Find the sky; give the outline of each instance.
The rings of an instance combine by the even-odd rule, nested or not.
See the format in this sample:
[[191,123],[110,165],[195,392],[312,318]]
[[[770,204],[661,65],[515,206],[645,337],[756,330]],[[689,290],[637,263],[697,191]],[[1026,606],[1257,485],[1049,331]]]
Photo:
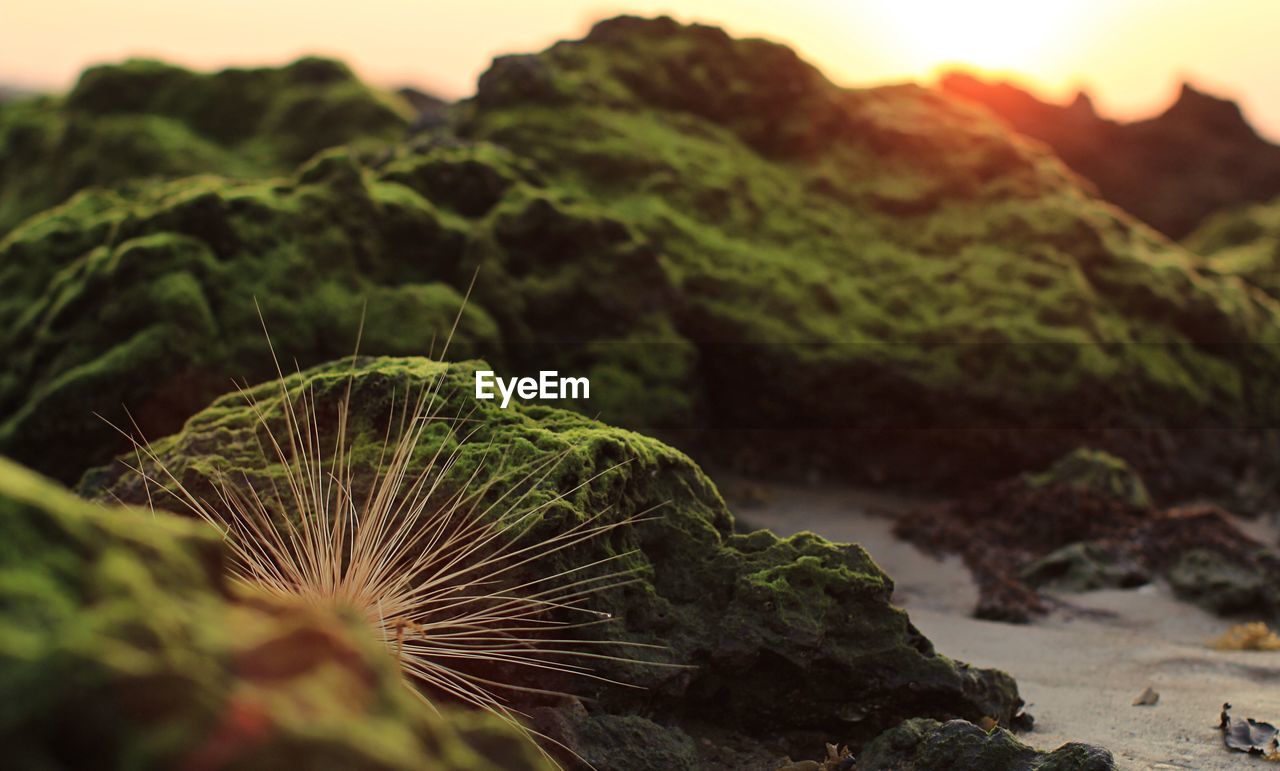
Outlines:
[[626,12],[719,24],[736,35],[765,37],[792,45],[839,84],[857,86],[912,80],[931,83],[940,71],[960,64],[983,73],[1015,77],[1047,98],[1063,101],[1085,87],[1101,112],[1119,118],[1146,117],[1168,106],[1182,81],[1240,101],[1251,120],[1269,137],[1280,140],[1280,2],[1269,0],[793,0],[705,0],[609,2],[605,0],[257,0],[0,0],[0,83],[50,91],[68,88],[84,66],[134,55],[152,56],[199,68],[283,63],[307,52],[342,57],[367,80],[383,86],[414,85],[448,97],[466,97],[494,55],[539,50],[555,40],[582,36],[594,20]]

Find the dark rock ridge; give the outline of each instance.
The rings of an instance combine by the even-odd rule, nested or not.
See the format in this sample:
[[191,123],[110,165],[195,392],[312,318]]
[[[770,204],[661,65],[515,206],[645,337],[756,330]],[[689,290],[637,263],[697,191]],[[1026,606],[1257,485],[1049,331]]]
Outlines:
[[[757,472],[813,471],[878,481],[973,486],[1043,465],[1083,442],[1108,448],[1135,462],[1156,494],[1232,493],[1241,469],[1270,462],[1244,432],[1182,430],[1270,425],[1280,407],[1268,384],[1280,382],[1280,349],[1263,345],[1280,333],[1280,307],[1274,299],[1205,269],[1198,259],[1088,194],[1058,159],[970,103],[913,85],[850,91],[836,87],[787,47],[663,19],[602,21],[584,40],[560,43],[539,54],[499,58],[481,80],[476,98],[455,107],[449,125],[400,145],[323,151],[290,175],[252,182],[211,176],[86,192],[26,222],[0,243],[0,353],[11,365],[0,376],[0,450],[66,480],[123,448],[94,411],[121,422],[125,403],[151,437],[170,432],[232,378],[259,380],[271,374],[252,301],[256,297],[281,348],[307,367],[348,351],[364,300],[371,320],[362,351],[372,354],[424,353],[480,267],[459,354],[482,352],[503,370],[558,369],[592,377],[592,402],[578,407],[619,424],[667,431],[711,458]],[[111,69],[117,99],[146,90],[148,66]],[[238,102],[215,91],[200,98],[234,116]],[[88,72],[75,104],[101,100]],[[178,108],[136,100],[146,120]]]
[[1280,553],[1246,534],[1226,511],[1209,505],[1159,509],[1147,498],[1142,481],[1122,460],[1092,450],[1078,450],[1042,474],[1023,475],[943,505],[921,510],[896,524],[896,533],[930,552],[961,554],[980,587],[977,617],[1022,623],[1052,607],[1055,600],[1041,591],[1067,592],[1140,586],[1162,576],[1180,597],[1221,615],[1244,614],[1273,622],[1280,617],[1280,603],[1270,589],[1280,577]]
[[1112,754],[1104,749],[1071,742],[1052,752],[1039,752],[1019,741],[1009,732],[999,728],[989,732],[964,721],[937,722],[932,720],[918,719],[907,721],[878,738],[861,754],[855,767],[859,771],[1111,771],[1116,768]]
[[288,172],[320,149],[355,141],[390,141],[403,136],[412,112],[398,97],[366,87],[343,63],[312,57],[278,68],[231,69],[205,74],[147,59],[88,68],[68,95],[16,98],[0,104],[0,236],[30,215],[66,200],[75,192],[91,186],[117,187],[140,178],[171,178],[209,172],[255,178]]
[[[994,719],[1011,726],[1021,706],[1013,680],[1003,673],[973,668],[940,655],[889,600],[893,584],[860,546],[833,544],[808,533],[784,539],[765,531],[742,535],[732,533],[732,518],[712,484],[686,456],[650,438],[606,426],[570,412],[542,407],[499,408],[473,399],[472,373],[481,363],[442,365],[423,359],[374,358],[316,368],[288,379],[290,389],[314,389],[319,415],[330,415],[353,377],[348,435],[354,437],[355,479],[372,478],[367,465],[379,456],[370,443],[383,441],[385,422],[397,396],[443,376],[444,415],[469,414],[478,431],[461,450],[451,478],[461,480],[492,456],[489,446],[507,448],[503,480],[520,478],[519,469],[564,450],[568,455],[533,492],[533,501],[568,492],[564,503],[548,510],[529,537],[537,541],[595,512],[615,519],[656,508],[659,519],[629,525],[606,540],[594,540],[537,568],[544,572],[593,564],[604,556],[639,549],[626,563],[598,567],[601,571],[632,567],[640,581],[593,598],[593,608],[611,613],[616,622],[577,631],[597,639],[655,644],[663,647],[655,660],[693,667],[679,670],[622,662],[601,662],[595,670],[609,679],[644,686],[641,690],[596,683],[531,680],[526,684],[569,688],[588,698],[589,715],[580,707],[536,702],[525,706],[543,708],[539,724],[580,748],[585,756],[607,755],[604,768],[651,768],[625,759],[637,744],[614,739],[650,733],[671,757],[687,756],[691,737],[743,736],[785,752],[819,734],[857,747],[907,717]],[[239,394],[229,394],[192,418],[181,433],[157,442],[154,449],[172,471],[199,495],[212,495],[208,475],[218,468],[262,485],[280,471],[263,460],[253,414]],[[147,501],[147,493],[133,473],[117,468],[87,476],[83,489],[135,503]],[[428,458],[442,432],[428,432],[417,457]],[[259,400],[278,392],[270,382],[252,391]],[[319,425],[324,445],[334,428],[329,417]],[[609,472],[583,489],[569,492],[601,471]],[[502,495],[505,480],[491,494]]]
[[1247,203],[1267,201],[1280,194],[1280,147],[1260,137],[1247,122],[1237,104],[1200,91],[1185,83],[1175,103],[1159,116],[1126,124],[1099,117],[1083,92],[1069,105],[1050,104],[1009,82],[988,82],[966,73],[951,73],[942,78],[941,89],[946,93],[968,99],[988,107],[1018,131],[1048,144],[1071,168],[1094,183],[1102,196],[1171,237],[1180,240],[1213,212]]
[[372,637],[363,622],[346,613],[285,603],[227,586],[222,573],[223,550],[213,529],[162,513],[104,506],[79,499],[51,482],[0,457],[0,696],[0,725],[6,767],[18,769],[87,768],[354,768],[387,771],[503,769],[549,771],[550,766],[515,729],[494,719],[450,709],[432,713],[404,688],[394,661]]

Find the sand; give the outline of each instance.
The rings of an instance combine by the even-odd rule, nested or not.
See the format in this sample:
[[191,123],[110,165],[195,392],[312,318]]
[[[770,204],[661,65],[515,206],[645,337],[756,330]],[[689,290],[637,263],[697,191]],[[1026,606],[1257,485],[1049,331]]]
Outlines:
[[[770,488],[764,503],[733,505],[744,528],[767,527],[785,535],[807,529],[834,540],[860,542],[896,582],[895,602],[909,611],[913,622],[947,655],[985,667],[996,667],[1013,674],[1036,722],[1035,730],[1021,737],[1036,747],[1051,749],[1073,740],[1105,746],[1113,752],[1120,769],[1231,769],[1280,767],[1224,748],[1216,723],[1223,701],[1234,704],[1233,715],[1280,722],[1280,652],[1219,652],[1204,645],[1232,624],[1175,599],[1166,586],[1154,585],[1132,590],[1112,590],[1062,596],[1072,606],[1028,626],[980,621],[970,616],[978,594],[959,558],[939,561],[892,537],[892,516],[915,502],[908,499],[833,488]],[[1149,686],[1161,694],[1156,706],[1133,706],[1133,701]],[[734,484],[725,485],[732,504]]]

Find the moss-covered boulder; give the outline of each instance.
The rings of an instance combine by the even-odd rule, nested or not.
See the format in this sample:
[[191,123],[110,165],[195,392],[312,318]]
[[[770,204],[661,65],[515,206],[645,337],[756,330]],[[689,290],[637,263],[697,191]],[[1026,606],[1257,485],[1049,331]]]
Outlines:
[[911,85],[855,90],[837,88],[787,47],[759,40],[738,40],[713,27],[625,17],[599,23],[583,40],[558,43],[540,54],[497,58],[460,114],[462,133],[501,144],[534,161],[544,177],[620,213],[660,251],[680,298],[677,329],[696,344],[708,425],[732,432],[728,451],[742,465],[775,468],[791,459],[828,461],[842,473],[972,481],[1041,466],[1090,437],[1138,462],[1144,471],[1179,466],[1169,484],[1208,487],[1203,477],[1184,473],[1192,457],[1161,445],[1201,443],[1162,428],[1238,424],[1245,414],[1274,411],[1276,400],[1254,389],[1280,375],[1277,350],[1230,344],[1274,339],[1279,318],[1275,302],[1204,270],[1193,257],[1095,197],[1043,147],[1024,141],[984,111],[958,98]]
[[901,518],[895,525],[895,533],[931,552],[961,555],[977,581],[980,597],[974,615],[994,620],[1025,622],[1055,606],[1055,598],[1043,596],[1039,590],[1076,592],[1108,588],[1132,588],[1164,577],[1180,597],[1220,614],[1246,614],[1269,621],[1280,617],[1280,601],[1270,589],[1280,577],[1280,551],[1248,534],[1228,512],[1211,504],[1159,509],[1146,497],[1144,481],[1121,459],[1094,450],[1078,449],[1040,473],[1024,474],[942,504],[922,507]]
[[[88,193],[30,220],[0,244],[0,354],[13,363],[0,377],[0,450],[67,480],[122,448],[92,412],[123,420],[122,401],[152,437],[173,431],[231,377],[259,379],[271,374],[250,300],[256,296],[281,347],[308,367],[349,349],[364,301],[370,314],[365,353],[417,354],[479,268],[471,323],[460,336],[505,370],[561,369],[592,377],[592,402],[576,406],[621,425],[698,431],[689,445],[754,471],[829,470],[876,480],[975,484],[1044,465],[1076,445],[1093,444],[1131,459],[1158,492],[1210,494],[1232,484],[1234,469],[1267,461],[1240,432],[1182,430],[1264,424],[1280,409],[1269,384],[1280,382],[1280,346],[1239,344],[1274,341],[1280,318],[1276,300],[1205,268],[1201,261],[1093,197],[1058,160],[968,102],[915,86],[841,90],[786,47],[663,19],[618,18],[539,54],[499,58],[446,125],[392,150],[322,154],[289,177],[249,183],[209,177]],[[189,104],[163,87],[138,89],[107,71],[88,74],[66,103],[99,110],[110,94],[150,116],[187,115],[203,104],[216,116],[235,106],[239,89],[207,90]]]
[[403,137],[413,112],[401,98],[365,87],[341,62],[308,57],[280,68],[231,69],[202,74],[153,60],[136,60],[88,68],[68,95],[20,98],[0,104],[0,236],[30,215],[63,201],[75,192],[90,186],[116,186],[145,177],[175,177],[208,172],[257,178],[286,172],[321,149],[351,142],[389,142]]
[[[890,601],[892,582],[859,546],[832,544],[808,533],[784,539],[766,532],[734,534],[730,515],[712,484],[685,455],[655,440],[600,424],[571,412],[538,406],[502,408],[473,398],[476,362],[446,365],[419,358],[372,358],[323,366],[287,379],[289,389],[314,393],[318,414],[330,421],[350,382],[352,407],[347,426],[358,479],[369,479],[396,398],[439,377],[443,414],[469,414],[475,433],[458,451],[452,478],[463,480],[499,447],[507,461],[496,496],[525,468],[560,452],[566,455],[529,498],[566,494],[528,536],[536,541],[600,511],[613,519],[653,510],[655,519],[634,523],[604,541],[593,540],[538,567],[545,572],[593,564],[604,556],[636,549],[625,564],[640,581],[594,597],[593,606],[616,620],[579,631],[609,641],[659,645],[656,662],[689,668],[607,661],[592,664],[599,674],[643,689],[589,682],[570,684],[596,711],[636,715],[698,735],[700,724],[765,738],[784,746],[790,736],[816,730],[856,745],[909,716],[995,718],[1008,726],[1021,706],[1013,680],[1001,673],[973,668],[941,656]],[[281,471],[262,458],[260,428],[239,393],[220,398],[190,420],[181,433],[157,442],[153,449],[175,475],[197,494],[211,495],[210,476],[217,468],[262,485]],[[85,491],[145,503],[148,493],[135,475],[118,468],[86,477]],[[269,406],[268,420],[281,431],[279,407],[268,405],[278,386],[269,382],[249,393]],[[428,459],[444,433],[432,430],[417,455]],[[631,731],[635,725],[615,721],[597,729]],[[321,422],[322,446],[335,426]]]
[[[104,419],[122,427],[135,420],[147,437],[170,433],[235,379],[262,380],[275,372],[262,323],[283,355],[305,367],[351,353],[363,323],[360,350],[369,354],[438,355],[478,267],[480,279],[453,341],[452,354],[488,356],[510,368],[557,368],[593,379],[591,410],[636,424],[688,414],[689,351],[670,329],[670,289],[655,251],[607,211],[539,184],[511,154],[490,146],[425,143],[371,160],[339,149],[319,155],[290,178],[238,183],[214,176],[140,186],[130,193],[91,190],[25,224],[0,243],[0,352],[7,364],[0,376],[0,450],[52,476],[73,481],[88,466],[104,462],[127,446]],[[664,343],[656,355],[636,355],[649,340]]]
[[1005,729],[997,728],[989,732],[965,721],[956,720],[942,723],[932,720],[917,719],[904,722],[873,741],[857,759],[856,771],[1014,771],[1113,771],[1116,767],[1111,753],[1104,749],[1084,744],[1069,743],[1051,752],[1040,752],[1021,742]]
[[1027,474],[1026,484],[1033,489],[1057,485],[1062,485],[1088,490],[1133,506],[1144,507],[1153,505],[1143,480],[1126,461],[1108,453],[1087,448],[1077,448],[1044,472]]
[[1236,277],[1274,298],[1280,299],[1280,199],[1270,203],[1221,211],[1206,219],[1202,225],[1185,238],[1183,242],[1186,247],[1207,258],[1211,270],[1225,276]]
[[18,465],[0,458],[0,702],[0,728],[8,767],[36,770],[85,767],[172,768],[338,768],[469,771],[480,768],[549,769],[528,741],[508,725],[475,714],[431,711],[405,688],[394,660],[354,614],[274,601],[232,589],[223,581],[221,544],[212,529],[171,515],[88,503]]

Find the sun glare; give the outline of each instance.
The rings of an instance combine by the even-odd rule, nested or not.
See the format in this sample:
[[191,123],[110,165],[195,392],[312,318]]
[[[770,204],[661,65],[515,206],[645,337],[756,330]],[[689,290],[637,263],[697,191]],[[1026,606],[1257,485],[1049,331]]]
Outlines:
[[883,29],[890,38],[890,43],[910,66],[922,69],[959,65],[988,70],[1030,69],[1041,65],[1079,13],[1080,4],[1055,0],[969,0],[962,2],[931,0],[899,0],[876,4],[876,12],[883,17]]

